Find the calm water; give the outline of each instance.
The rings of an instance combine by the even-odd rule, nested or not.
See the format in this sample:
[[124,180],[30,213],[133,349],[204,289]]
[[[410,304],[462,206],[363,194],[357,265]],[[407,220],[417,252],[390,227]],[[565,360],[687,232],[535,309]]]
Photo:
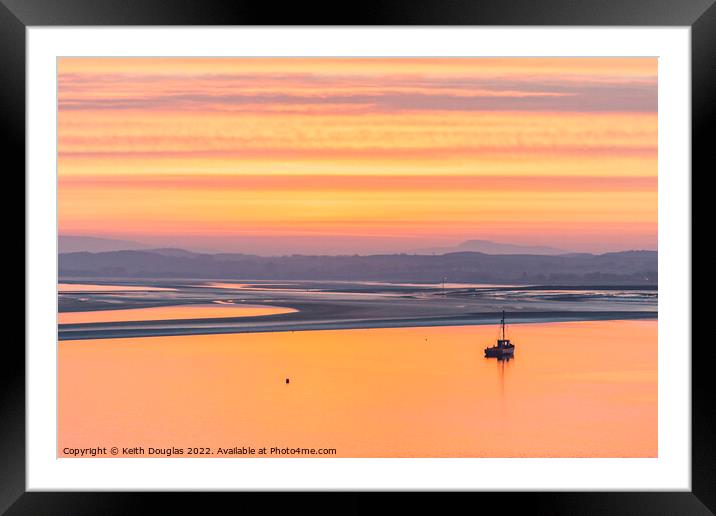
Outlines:
[[244,305],[222,304],[201,304],[128,309],[87,311],[75,312],[60,312],[57,320],[62,324],[144,321],[200,319],[215,318],[252,317],[297,312],[290,308],[255,305]]
[[179,448],[199,447],[293,447],[336,448],[338,457],[654,457],[657,453],[657,321],[604,321],[592,322],[526,324],[509,327],[517,346],[516,357],[507,363],[484,358],[482,350],[496,339],[497,327],[477,326],[321,331],[70,341],[59,341],[59,448],[97,446]]
[[148,291],[152,292],[167,291],[173,291],[176,289],[170,288],[156,287],[152,286],[130,285],[117,285],[95,284],[61,283],[58,283],[58,292],[63,293],[101,292],[137,292]]

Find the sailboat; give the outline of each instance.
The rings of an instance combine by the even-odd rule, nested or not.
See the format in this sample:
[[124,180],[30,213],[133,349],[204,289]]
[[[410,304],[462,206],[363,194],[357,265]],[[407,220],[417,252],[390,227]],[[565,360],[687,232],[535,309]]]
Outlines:
[[496,345],[485,348],[485,357],[510,358],[514,355],[515,346],[506,336],[505,313],[503,309],[501,323],[501,333]]

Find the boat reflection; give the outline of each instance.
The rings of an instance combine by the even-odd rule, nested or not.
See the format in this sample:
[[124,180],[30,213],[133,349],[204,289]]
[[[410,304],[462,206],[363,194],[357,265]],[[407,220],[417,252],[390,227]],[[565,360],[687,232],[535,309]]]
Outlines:
[[512,368],[512,364],[510,363],[514,358],[513,354],[508,356],[496,357],[495,356],[497,364],[499,388],[500,395],[500,399],[503,403],[505,400],[505,394],[506,375],[510,373],[506,371]]

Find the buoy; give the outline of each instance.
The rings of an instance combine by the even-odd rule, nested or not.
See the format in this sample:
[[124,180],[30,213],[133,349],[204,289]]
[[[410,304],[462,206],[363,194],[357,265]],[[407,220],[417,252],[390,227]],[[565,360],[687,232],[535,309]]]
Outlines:
[[289,384],[289,378],[286,378],[285,383],[288,384]]

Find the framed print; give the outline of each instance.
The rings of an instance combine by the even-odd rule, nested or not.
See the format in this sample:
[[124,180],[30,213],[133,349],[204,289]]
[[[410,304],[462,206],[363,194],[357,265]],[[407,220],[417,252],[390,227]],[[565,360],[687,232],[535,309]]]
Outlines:
[[[6,151],[26,173],[26,336],[23,347],[12,342],[3,400],[3,508],[10,514],[122,513],[161,495],[164,506],[201,509],[207,497],[169,497],[157,491],[351,491],[351,508],[372,503],[369,491],[468,491],[512,509],[565,514],[710,514],[714,510],[713,421],[704,346],[691,337],[691,178],[710,158],[706,127],[713,111],[715,9],[710,2],[616,2],[596,8],[588,2],[562,2],[542,11],[518,1],[511,5],[420,2],[421,9],[397,3],[347,16],[325,11],[317,19],[310,8],[278,12],[201,3],[125,5],[2,1],[3,104]],[[320,499],[295,498],[301,510],[322,510]]]

